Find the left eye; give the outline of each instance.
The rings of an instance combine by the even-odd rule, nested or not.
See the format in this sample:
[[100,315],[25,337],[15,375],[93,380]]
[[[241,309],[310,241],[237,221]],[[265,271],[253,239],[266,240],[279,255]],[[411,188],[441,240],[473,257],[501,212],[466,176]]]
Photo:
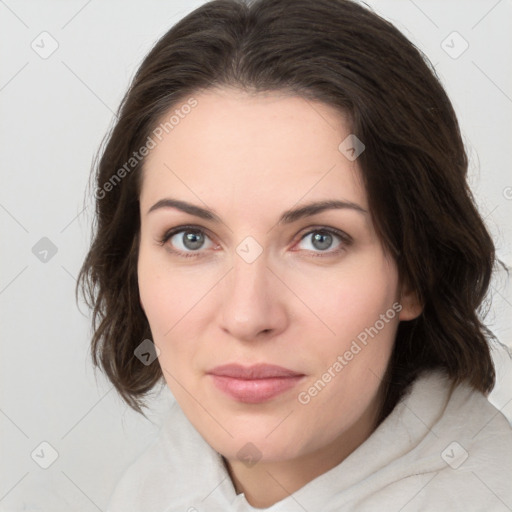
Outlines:
[[300,249],[315,251],[325,252],[338,249],[342,242],[342,237],[330,231],[322,230],[316,230],[308,233],[302,238],[297,246]]

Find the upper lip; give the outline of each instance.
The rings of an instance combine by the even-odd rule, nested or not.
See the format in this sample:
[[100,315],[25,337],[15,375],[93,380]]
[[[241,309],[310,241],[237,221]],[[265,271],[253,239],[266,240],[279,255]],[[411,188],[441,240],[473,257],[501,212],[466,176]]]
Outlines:
[[238,364],[229,364],[218,366],[207,372],[209,374],[247,380],[258,379],[292,377],[302,376],[303,374],[294,371],[280,366],[262,363],[249,366],[245,366]]

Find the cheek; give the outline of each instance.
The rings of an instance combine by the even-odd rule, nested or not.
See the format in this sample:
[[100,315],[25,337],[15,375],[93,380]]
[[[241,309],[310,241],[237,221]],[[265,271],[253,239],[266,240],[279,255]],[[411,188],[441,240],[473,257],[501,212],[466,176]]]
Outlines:
[[351,339],[380,320],[380,316],[391,309],[389,316],[394,317],[396,313],[392,306],[397,299],[398,281],[398,274],[394,263],[386,259],[379,250],[356,254],[348,258],[337,267],[325,268],[308,268],[304,267],[290,275],[290,283],[295,279],[294,292],[308,307],[314,315],[306,315],[311,325],[315,322],[323,338],[336,344],[336,340],[346,340]]
[[173,315],[177,305],[176,294],[169,292],[175,287],[176,283],[169,282],[167,276],[163,275],[146,259],[143,253],[139,256],[138,273],[138,279],[140,299],[151,328],[152,333],[155,338],[162,338],[172,325]]
[[[312,375],[302,390],[314,402],[312,406],[320,417],[332,419],[341,408],[349,414],[358,415],[375,395],[387,368],[398,326],[400,306],[397,301],[398,275],[395,265],[377,252],[350,260],[336,272],[316,273],[315,280],[304,280],[303,284],[314,282],[304,293],[312,301],[307,304],[313,309],[319,318],[310,317],[302,332],[323,333],[312,346],[305,338],[304,343],[308,343],[309,348],[305,347],[312,360]],[[323,326],[317,319],[322,319]]]
[[[393,307],[396,300],[396,281],[388,275],[379,272],[375,272],[364,277],[355,278],[353,282],[348,281],[339,287],[337,298],[337,303],[332,305],[331,317],[335,323],[335,330],[341,330],[351,338],[355,338],[375,326],[385,337],[389,322],[381,319],[384,314],[386,320],[393,320],[397,315]],[[333,310],[337,307],[337,313]]]
[[162,342],[170,336],[182,320],[189,315],[192,311],[200,306],[200,301],[208,286],[208,282],[197,273],[192,274],[189,269],[176,269],[170,265],[164,250],[155,250],[141,245],[139,253],[138,268],[138,281],[140,298],[150,325],[155,341]]
[[154,267],[146,266],[144,258],[141,258],[139,266],[139,292],[150,327],[153,341],[159,351],[158,362],[162,370],[163,376],[175,397],[179,391],[176,387],[176,382],[183,380],[179,372],[180,367],[189,367],[189,358],[185,350],[193,348],[189,336],[187,344],[179,343],[179,332],[181,324],[180,320],[186,315],[186,300],[175,291],[180,288],[180,279],[176,277],[171,278],[160,272]]
[[138,270],[139,293],[150,327],[153,341],[159,350],[159,363],[171,390],[179,395],[180,390],[176,386],[173,376],[182,383],[190,378],[189,371],[195,367],[195,357],[199,351],[202,333],[206,324],[211,321],[212,311],[208,307],[207,294],[217,280],[213,270],[209,272],[196,268],[172,268],[163,251],[155,251],[150,248],[141,247],[139,254]]

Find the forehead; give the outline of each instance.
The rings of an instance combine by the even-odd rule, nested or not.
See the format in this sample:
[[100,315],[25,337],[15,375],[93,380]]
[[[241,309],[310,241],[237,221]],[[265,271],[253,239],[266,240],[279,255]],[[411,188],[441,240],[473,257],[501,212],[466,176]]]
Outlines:
[[[184,200],[201,201],[219,211],[224,207],[241,205],[247,213],[258,214],[258,207],[267,211],[275,206],[277,212],[306,200],[341,199],[355,202],[367,209],[366,196],[356,161],[351,161],[338,149],[340,144],[350,133],[350,127],[341,112],[326,104],[280,93],[250,94],[236,90],[220,89],[192,95],[197,105],[179,117],[161,136],[145,161],[141,195],[141,206],[146,209],[167,194]],[[181,109],[178,103],[161,119],[165,123],[175,111]]]

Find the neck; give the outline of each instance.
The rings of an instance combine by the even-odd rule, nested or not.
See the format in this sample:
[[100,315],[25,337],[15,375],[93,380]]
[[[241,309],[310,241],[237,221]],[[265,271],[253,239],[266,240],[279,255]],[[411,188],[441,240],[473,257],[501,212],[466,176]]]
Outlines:
[[369,437],[376,427],[379,409],[376,405],[380,400],[376,400],[354,424],[331,442],[312,452],[300,455],[292,459],[276,461],[269,461],[261,460],[253,466],[249,467],[239,460],[224,460],[234,486],[238,494],[243,492],[247,501],[251,506],[259,508],[266,508],[284,499],[316,478],[338,465]]

